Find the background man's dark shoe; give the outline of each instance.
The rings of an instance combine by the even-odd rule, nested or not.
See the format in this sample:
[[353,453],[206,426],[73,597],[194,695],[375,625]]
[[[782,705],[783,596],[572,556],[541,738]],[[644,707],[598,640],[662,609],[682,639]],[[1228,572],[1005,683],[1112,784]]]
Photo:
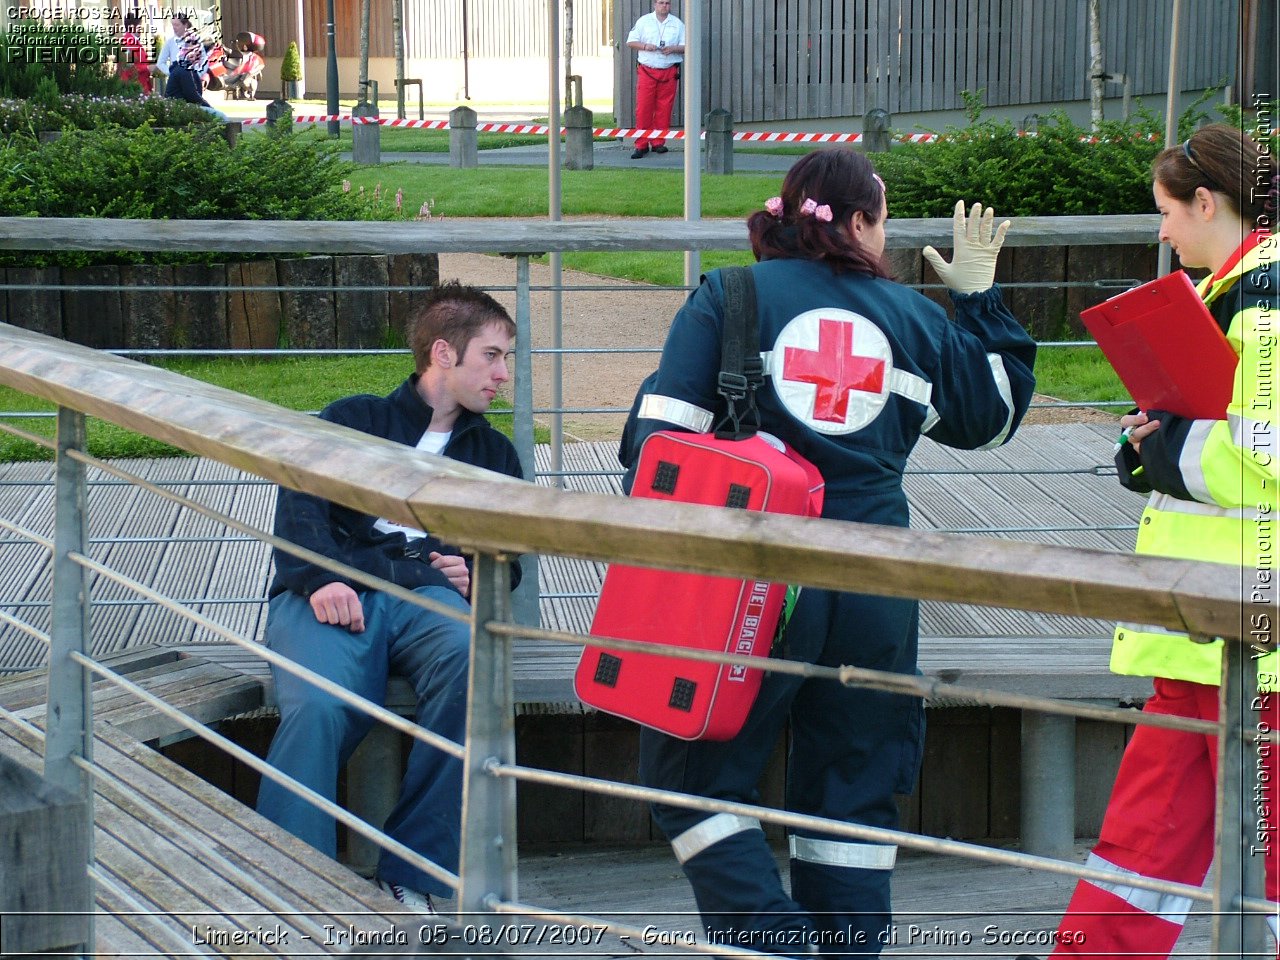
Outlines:
[[668,152],[668,148],[664,145],[659,145],[651,148],[653,153],[658,154],[664,154]]
[[[645,147],[646,148],[636,148],[631,155],[631,159],[639,159],[644,157],[649,152],[649,148]],[[656,148],[654,152],[657,152]]]

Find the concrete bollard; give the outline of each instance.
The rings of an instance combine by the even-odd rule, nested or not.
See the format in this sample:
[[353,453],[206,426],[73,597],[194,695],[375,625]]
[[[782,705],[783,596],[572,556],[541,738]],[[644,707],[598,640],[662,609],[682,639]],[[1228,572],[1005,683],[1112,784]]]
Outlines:
[[352,109],[353,125],[353,161],[358,164],[380,164],[380,125],[376,123],[358,123],[359,118],[378,118],[379,114],[376,102],[372,103],[362,100]]
[[239,121],[228,121],[224,123],[224,137],[229,147],[234,148],[239,137],[242,131],[242,123]]
[[733,142],[733,122],[731,112],[722,108],[717,108],[707,114],[704,122],[706,142],[706,170],[708,174],[732,175],[734,171]]
[[565,168],[571,170],[590,170],[594,168],[593,115],[592,111],[582,106],[571,106],[564,111],[565,141]]
[[889,112],[881,108],[873,108],[864,115],[863,127],[864,137],[864,152],[888,152],[891,145],[890,127],[892,122]]
[[265,111],[266,125],[273,126],[278,122],[288,125],[292,124],[293,107],[287,99],[279,98],[268,103]]
[[450,125],[450,166],[457,168],[474,168],[478,166],[477,125],[477,113],[467,106],[458,106],[449,113]]

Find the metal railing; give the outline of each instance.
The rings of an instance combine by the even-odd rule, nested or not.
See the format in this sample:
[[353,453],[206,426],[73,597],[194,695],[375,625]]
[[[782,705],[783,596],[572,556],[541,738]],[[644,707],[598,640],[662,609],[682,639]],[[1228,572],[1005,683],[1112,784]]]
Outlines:
[[[1250,664],[1239,572],[1222,566],[1003,541],[957,540],[946,535],[772,516],[747,519],[736,513],[507,484],[494,497],[491,474],[403,449],[210,387],[192,396],[178,376],[7,327],[0,348],[0,382],[58,405],[55,532],[53,540],[6,519],[4,529],[51,549],[54,557],[45,776],[84,797],[93,795],[90,673],[106,678],[266,776],[287,781],[267,764],[88,656],[89,575],[122,587],[301,677],[320,679],[153,588],[91,557],[86,529],[85,466],[93,466],[214,519],[238,533],[291,552],[411,603],[430,606],[423,598],[280,541],[272,535],[85,453],[84,415],[97,416],[280,483],[410,525],[425,526],[476,553],[470,626],[474,648],[466,744],[452,743],[328,683],[323,689],[396,729],[463,760],[466,780],[462,861],[456,877],[330,803],[320,805],[351,830],[410,861],[459,891],[459,912],[527,915],[592,922],[516,900],[514,782],[521,781],[758,818],[765,822],[1104,881],[1114,877],[1076,864],[898,831],[889,831],[534,768],[516,762],[513,730],[511,639],[521,638],[637,650],[645,645],[521,625],[506,591],[508,556],[527,551],[666,567],[678,556],[681,570],[779,580],[825,588],[1026,609],[1106,619],[1137,619],[1188,633],[1226,638],[1220,725],[1148,716],[1090,705],[976,689],[909,676],[728,655],[685,652],[692,659],[734,664],[933,699],[960,697],[987,704],[1127,723],[1138,722],[1220,736],[1219,810],[1241,810],[1250,791],[1250,751],[1275,740],[1246,723],[1258,680]],[[1220,817],[1216,882],[1211,890],[1133,877],[1131,885],[1212,904],[1216,954],[1245,956],[1266,947],[1260,860],[1248,857],[1252,826],[1237,817]],[[699,944],[698,952],[738,955],[746,951]],[[0,618],[36,636],[41,632],[2,612]],[[284,784],[314,802],[320,799],[291,781]]]

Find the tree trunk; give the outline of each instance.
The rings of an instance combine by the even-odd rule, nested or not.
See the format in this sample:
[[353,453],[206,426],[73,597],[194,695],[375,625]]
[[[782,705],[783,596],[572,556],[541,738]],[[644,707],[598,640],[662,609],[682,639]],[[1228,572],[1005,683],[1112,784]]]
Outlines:
[[1096,133],[1100,127],[1103,117],[1104,56],[1100,23],[1100,0],[1088,0],[1088,27],[1090,50],[1090,99],[1091,129]]

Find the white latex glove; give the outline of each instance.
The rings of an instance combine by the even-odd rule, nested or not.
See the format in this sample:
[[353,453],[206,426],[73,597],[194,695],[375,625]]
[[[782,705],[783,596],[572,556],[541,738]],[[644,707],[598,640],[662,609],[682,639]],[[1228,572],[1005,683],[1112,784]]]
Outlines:
[[926,246],[922,252],[942,281],[949,289],[961,293],[977,293],[993,287],[997,257],[1010,224],[1007,219],[993,232],[994,210],[988,207],[984,212],[981,203],[975,203],[966,219],[964,201],[957,201],[953,219],[954,247],[952,261],[948,264],[932,246]]

